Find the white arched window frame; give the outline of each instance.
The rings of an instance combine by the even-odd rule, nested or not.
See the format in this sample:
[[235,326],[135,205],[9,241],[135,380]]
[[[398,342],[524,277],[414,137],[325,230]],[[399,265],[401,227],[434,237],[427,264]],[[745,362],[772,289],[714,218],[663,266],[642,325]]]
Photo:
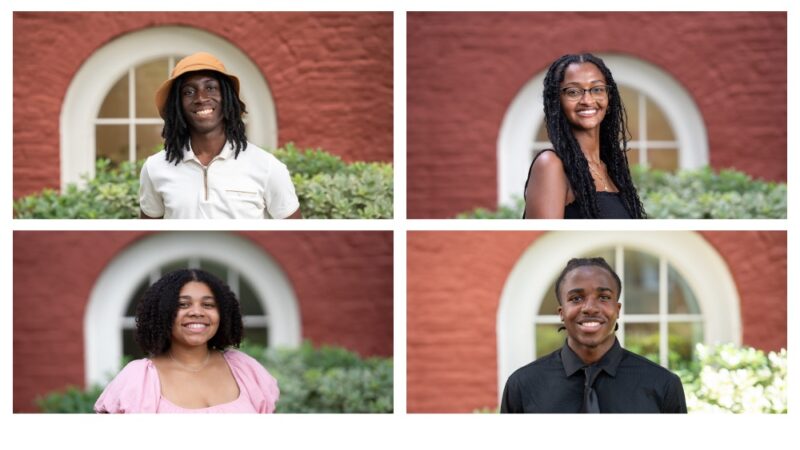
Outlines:
[[[674,133],[678,148],[680,168],[692,169],[706,166],[709,160],[707,135],[700,111],[685,88],[670,75],[654,65],[631,56],[616,54],[598,54],[610,69],[617,84],[627,86],[645,94],[661,109]],[[510,204],[515,197],[521,198],[532,156],[530,151],[537,132],[544,120],[543,101],[542,94],[546,69],[527,82],[512,101],[503,119],[500,129],[497,147],[498,177],[498,204]]]
[[152,270],[176,260],[193,258],[211,260],[232,268],[249,280],[261,304],[263,310],[268,312],[268,339],[271,345],[294,347],[300,344],[302,339],[300,313],[296,296],[286,275],[276,261],[249,240],[236,235],[214,232],[185,232],[166,232],[148,236],[136,242],[115,257],[100,275],[91,292],[84,319],[85,347],[85,369],[87,385],[107,381],[108,375],[117,372],[123,353],[122,330],[125,325],[125,314],[130,300],[142,279],[146,279]]
[[249,122],[257,125],[248,129],[248,140],[262,146],[273,148],[277,146],[277,122],[274,101],[266,81],[257,66],[240,50],[229,42],[206,31],[184,26],[165,26],[150,28],[126,34],[112,41],[96,51],[83,63],[70,84],[61,110],[60,121],[61,188],[70,183],[80,183],[82,174],[94,177],[96,156],[95,123],[105,97],[117,81],[134,67],[155,59],[172,57],[177,54],[186,55],[201,51],[212,53],[220,59],[229,71],[240,79],[240,95],[247,105]]
[[497,317],[498,393],[502,392],[505,382],[513,371],[531,362],[536,348],[534,324],[542,302],[553,282],[570,258],[610,247],[619,246],[655,255],[674,267],[683,277],[695,296],[702,314],[704,342],[708,344],[722,342],[741,343],[741,322],[738,291],[726,263],[711,245],[695,232],[673,231],[624,231],[594,232],[559,231],[546,233],[524,252],[510,273],[502,291]]

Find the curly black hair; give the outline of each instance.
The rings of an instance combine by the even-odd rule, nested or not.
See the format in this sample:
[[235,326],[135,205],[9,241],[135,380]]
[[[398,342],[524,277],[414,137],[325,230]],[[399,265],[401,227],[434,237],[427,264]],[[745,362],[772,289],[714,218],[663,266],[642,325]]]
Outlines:
[[238,347],[243,338],[243,325],[239,302],[227,284],[208,272],[198,269],[180,269],[166,274],[146,290],[138,302],[136,313],[136,340],[145,354],[156,356],[166,353],[171,347],[172,328],[177,315],[179,294],[183,286],[192,281],[202,282],[209,287],[215,298],[220,317],[220,323],[217,332],[207,343],[209,349],[223,350],[229,347]]
[[564,73],[569,65],[588,62],[594,64],[601,72],[606,80],[606,85],[611,86],[607,112],[600,126],[600,158],[606,165],[609,176],[618,188],[624,207],[633,218],[645,218],[646,214],[631,177],[626,154],[629,133],[626,126],[627,116],[616,84],[610,71],[600,58],[588,53],[564,55],[552,63],[544,79],[544,108],[547,133],[556,153],[561,160],[568,180],[584,217],[595,218],[600,216],[596,198],[596,188],[586,159],[572,131],[572,127],[563,111],[561,103],[561,84],[564,79]]
[[221,99],[225,130],[227,141],[233,145],[236,159],[240,151],[244,151],[247,145],[245,126],[242,119],[243,115],[247,113],[245,104],[238,96],[230,79],[225,75],[215,71],[203,71],[199,72],[189,72],[181,76],[173,82],[166,101],[165,110],[165,121],[162,134],[167,161],[177,164],[183,159],[183,151],[188,147],[190,139],[189,129],[183,114],[180,92],[187,77],[199,73],[207,74],[215,78],[220,84]]

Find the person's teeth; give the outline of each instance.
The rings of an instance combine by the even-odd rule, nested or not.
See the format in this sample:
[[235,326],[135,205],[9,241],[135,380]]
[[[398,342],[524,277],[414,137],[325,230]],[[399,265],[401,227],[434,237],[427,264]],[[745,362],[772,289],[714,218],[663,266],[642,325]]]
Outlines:
[[197,111],[196,114],[202,116],[209,115],[214,111],[211,109],[207,109],[205,110]]
[[202,324],[195,323],[186,325],[188,328],[203,328],[207,325]]

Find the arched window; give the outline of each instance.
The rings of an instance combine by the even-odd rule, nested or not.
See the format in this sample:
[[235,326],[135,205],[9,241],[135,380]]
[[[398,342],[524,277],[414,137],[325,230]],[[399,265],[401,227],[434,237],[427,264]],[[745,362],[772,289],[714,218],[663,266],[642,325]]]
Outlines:
[[241,81],[240,95],[248,108],[248,123],[258,123],[259,127],[248,127],[248,139],[257,145],[273,149],[277,144],[277,122],[274,102],[268,86],[260,70],[243,52],[226,40],[202,30],[189,27],[164,26],[150,28],[124,35],[112,41],[92,54],[79,69],[67,90],[60,118],[61,186],[80,181],[82,175],[94,176],[95,160],[99,157],[110,158],[115,161],[142,159],[150,154],[161,143],[160,132],[163,123],[155,110],[154,101],[155,89],[167,78],[178,57],[201,51],[210,52],[219,58]]
[[279,265],[258,247],[244,238],[231,234],[215,232],[164,232],[141,239],[116,256],[100,275],[91,293],[84,320],[86,374],[87,384],[106,381],[108,376],[117,370],[124,354],[139,356],[133,337],[133,304],[140,293],[164,272],[180,267],[200,267],[218,275],[238,292],[245,319],[246,336],[269,346],[297,346],[301,341],[301,326],[299,309],[293,289]]
[[508,376],[515,370],[562,345],[566,335],[557,332],[559,321],[553,283],[570,258],[585,256],[602,256],[614,267],[624,284],[621,300],[623,306],[618,336],[623,345],[667,366],[689,357],[694,343],[741,342],[741,328],[738,291],[725,262],[713,248],[698,233],[677,231],[661,232],[549,232],[536,241],[522,256],[510,273],[501,295],[497,321],[498,353],[498,384],[500,393]]
[[[629,143],[629,162],[667,170],[698,168],[708,164],[708,142],[701,114],[688,92],[671,76],[656,66],[629,56],[610,54],[599,54],[611,71],[619,87],[627,112],[632,139]],[[526,83],[511,103],[501,125],[498,141],[498,204],[510,204],[515,197],[522,197],[529,165],[536,153],[551,146],[547,139],[544,118],[542,93],[545,70]]]

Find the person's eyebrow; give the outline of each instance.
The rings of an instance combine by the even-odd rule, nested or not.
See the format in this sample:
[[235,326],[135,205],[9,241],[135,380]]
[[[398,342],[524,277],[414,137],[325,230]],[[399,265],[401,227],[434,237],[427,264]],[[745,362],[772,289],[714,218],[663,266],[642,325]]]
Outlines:
[[575,288],[568,291],[567,292],[568,295],[574,293],[582,293],[586,291],[582,288]]
[[[205,296],[201,297],[201,300],[209,300],[207,299],[215,300],[215,297],[212,295],[207,295],[209,296]],[[181,295],[180,294],[179,299],[184,299],[191,300],[193,297],[189,295]]]

